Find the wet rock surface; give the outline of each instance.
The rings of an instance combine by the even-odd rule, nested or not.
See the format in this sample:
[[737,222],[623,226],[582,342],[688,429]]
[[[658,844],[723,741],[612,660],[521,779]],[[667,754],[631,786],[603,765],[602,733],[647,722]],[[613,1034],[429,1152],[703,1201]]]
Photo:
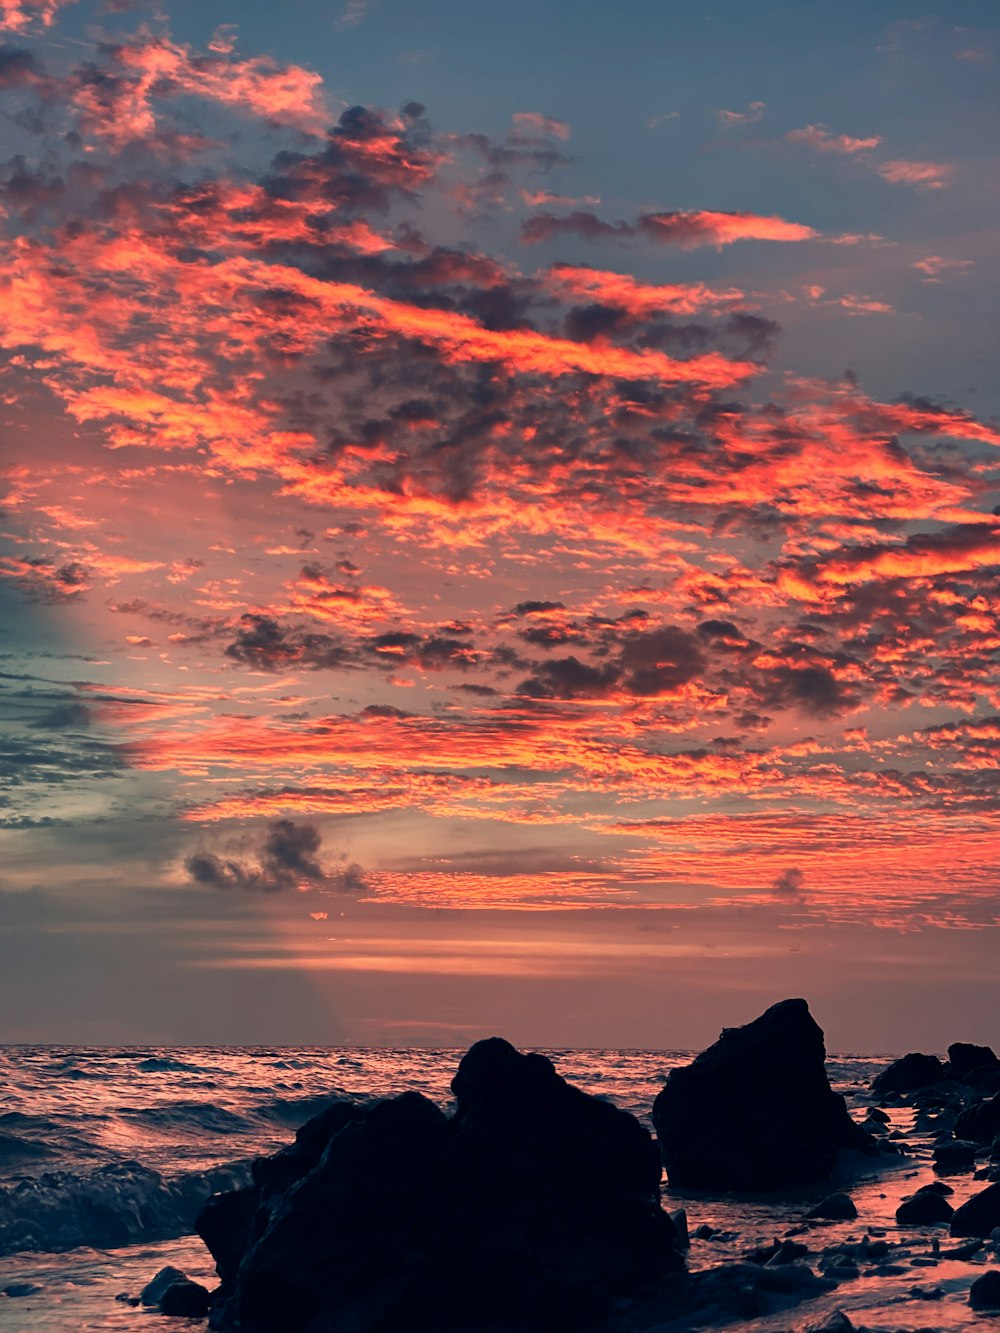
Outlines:
[[874,1140],[849,1118],[843,1098],[831,1090],[826,1074],[824,1036],[803,999],[784,1000],[744,1027],[724,1030],[718,1041],[687,1066],[672,1071],[653,1106],[653,1120],[671,1185],[686,1188],[758,1192],[788,1188],[828,1178],[843,1147],[875,1152]]

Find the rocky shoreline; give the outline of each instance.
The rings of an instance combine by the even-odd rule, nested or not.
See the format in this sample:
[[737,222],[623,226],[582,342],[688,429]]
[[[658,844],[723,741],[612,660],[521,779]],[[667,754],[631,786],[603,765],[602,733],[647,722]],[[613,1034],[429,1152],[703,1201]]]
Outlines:
[[[973,1274],[967,1310],[1000,1310],[1000,1270],[994,1266],[1000,1241],[1000,1062],[989,1048],[957,1043],[946,1062],[913,1053],[895,1062],[874,1079],[864,1122],[854,1121],[826,1078],[823,1037],[804,1000],[786,1000],[742,1028],[729,1029],[692,1063],[671,1073],[652,1110],[658,1141],[633,1116],[566,1083],[543,1055],[522,1055],[499,1037],[475,1044],[462,1059],[452,1084],[457,1108],[451,1117],[417,1092],[368,1104],[340,1099],[302,1126],[289,1148],[254,1163],[251,1185],[212,1196],[199,1214],[197,1228],[214,1259],[221,1284],[211,1292],[174,1269],[156,1276],[139,1299],[165,1314],[204,1317],[221,1333],[409,1333],[432,1329],[466,1333],[604,1329],[610,1333],[739,1325],[822,1296],[847,1294],[855,1283],[903,1275],[921,1279],[960,1265]],[[688,1217],[707,1190],[756,1197],[827,1181],[834,1187],[781,1236],[730,1261],[695,1267],[689,1256],[713,1249],[713,1228],[704,1222],[689,1230]],[[908,1162],[907,1132],[891,1124],[903,1114],[933,1145],[934,1179],[901,1201],[896,1213],[898,1241],[870,1233],[852,1198],[851,1180],[859,1171],[888,1173]],[[673,1191],[691,1192],[691,1207],[667,1212],[660,1204],[661,1157]],[[812,1327],[833,1331],[860,1327],[840,1308]],[[978,1188],[955,1209],[951,1181],[970,1181]],[[940,1300],[945,1289],[915,1280],[921,1299]],[[823,1245],[823,1228],[846,1223],[855,1229]]]

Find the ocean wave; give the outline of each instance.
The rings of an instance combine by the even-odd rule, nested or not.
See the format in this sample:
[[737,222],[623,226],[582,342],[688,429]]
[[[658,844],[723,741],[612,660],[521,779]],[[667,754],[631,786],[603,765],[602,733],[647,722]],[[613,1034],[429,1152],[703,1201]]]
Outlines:
[[228,1109],[211,1102],[180,1101],[147,1107],[121,1107],[117,1113],[124,1119],[160,1129],[178,1128],[188,1130],[193,1128],[216,1134],[236,1134],[250,1132],[260,1127],[245,1115]]
[[202,1067],[171,1057],[154,1056],[141,1059],[137,1064],[136,1068],[145,1072],[172,1072],[203,1073]]
[[0,1132],[0,1162],[5,1162],[11,1159],[34,1159],[52,1157],[53,1150],[36,1140],[23,1138],[19,1136]]
[[296,1128],[329,1106],[331,1102],[344,1099],[348,1094],[341,1089],[335,1088],[325,1092],[309,1094],[296,1097],[278,1097],[257,1105],[254,1109],[260,1115],[268,1119]]
[[233,1162],[205,1171],[190,1172],[169,1178],[133,1160],[104,1166],[83,1174],[66,1171],[48,1172],[33,1178],[21,1178],[0,1188],[0,1255],[24,1251],[63,1251],[82,1246],[113,1248],[144,1241],[160,1240],[189,1233],[201,1204],[214,1192],[242,1187],[250,1178],[250,1161]]

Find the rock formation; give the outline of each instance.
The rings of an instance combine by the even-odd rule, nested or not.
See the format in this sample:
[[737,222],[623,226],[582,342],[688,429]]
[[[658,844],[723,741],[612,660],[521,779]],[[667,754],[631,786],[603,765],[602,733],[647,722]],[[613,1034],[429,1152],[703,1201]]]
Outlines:
[[757,1192],[787,1188],[822,1180],[831,1174],[839,1149],[846,1147],[875,1152],[875,1141],[849,1118],[844,1099],[831,1090],[826,1073],[823,1034],[802,999],[789,999],[775,1005],[744,1027],[724,1030],[719,1040],[687,1066],[672,1071],[654,1104],[653,1119],[670,1182],[674,1187]]
[[603,1319],[612,1296],[684,1266],[673,1223],[659,1205],[660,1162],[650,1135],[633,1116],[566,1083],[541,1055],[524,1055],[497,1037],[471,1047],[452,1084],[458,1107],[451,1120],[417,1092],[367,1105],[339,1102],[299,1130],[294,1146],[256,1164],[252,1187],[208,1200],[197,1227],[216,1260],[222,1285],[213,1305],[212,1327],[259,1333],[287,1333],[328,1326],[364,1333],[416,1326],[441,1329],[509,1324],[526,1330],[587,1328]]

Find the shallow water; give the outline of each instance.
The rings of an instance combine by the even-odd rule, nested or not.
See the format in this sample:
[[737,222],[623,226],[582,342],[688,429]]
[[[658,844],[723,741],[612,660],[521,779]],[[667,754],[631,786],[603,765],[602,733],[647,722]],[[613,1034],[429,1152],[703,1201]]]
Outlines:
[[[194,1173],[276,1149],[332,1095],[383,1096],[413,1088],[447,1106],[460,1051],[311,1048],[130,1048],[0,1047],[0,1237],[4,1236],[4,1216],[27,1191],[52,1205],[30,1251],[0,1256],[0,1291],[14,1281],[39,1287],[31,1296],[0,1297],[0,1329],[7,1333],[67,1333],[160,1328],[159,1316],[114,1299],[120,1293],[135,1294],[162,1265],[171,1264],[214,1286],[212,1263],[198,1239],[188,1235],[105,1249],[79,1247],[57,1254],[59,1208],[71,1209],[97,1178],[88,1173],[114,1167],[115,1192],[105,1206],[142,1210],[150,1182],[129,1161],[163,1174],[151,1225],[169,1236],[170,1215],[159,1196]],[[791,1234],[814,1249],[867,1235],[907,1246],[892,1258],[904,1272],[860,1277],[788,1312],[738,1324],[748,1330],[800,1329],[838,1307],[871,1328],[1000,1328],[1000,1321],[974,1316],[965,1303],[969,1285],[984,1269],[984,1260],[956,1261],[934,1256],[935,1237],[945,1251],[952,1245],[944,1228],[898,1228],[893,1217],[900,1198],[933,1179],[930,1140],[912,1133],[912,1111],[890,1109],[894,1127],[904,1133],[912,1151],[898,1161],[863,1159],[846,1185],[860,1212],[856,1222],[829,1224],[805,1222],[804,1213],[834,1186],[748,1199],[663,1189],[665,1207],[686,1207],[691,1229],[707,1221],[720,1235],[692,1243],[688,1267],[694,1270],[741,1259],[748,1250]],[[547,1051],[564,1077],[647,1120],[668,1069],[691,1059],[692,1052],[578,1051]],[[871,1077],[893,1057],[847,1056],[828,1061],[831,1080],[859,1118],[870,1102],[865,1092]],[[966,1175],[948,1178],[956,1205],[982,1185]]]

